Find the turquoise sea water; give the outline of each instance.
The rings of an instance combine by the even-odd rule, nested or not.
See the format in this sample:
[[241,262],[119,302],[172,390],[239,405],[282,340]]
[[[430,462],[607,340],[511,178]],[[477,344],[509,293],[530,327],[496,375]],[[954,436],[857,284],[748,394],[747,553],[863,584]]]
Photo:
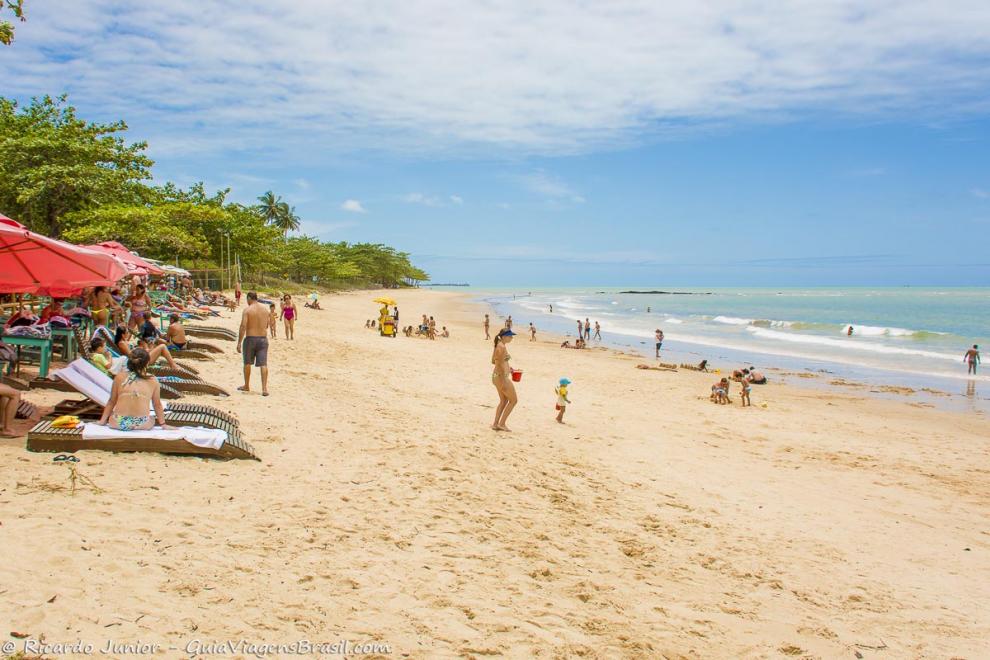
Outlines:
[[547,332],[576,334],[576,319],[599,321],[606,344],[635,348],[652,355],[654,331],[659,327],[665,334],[665,359],[683,361],[704,357],[750,362],[764,368],[811,369],[864,380],[920,387],[935,387],[977,395],[980,390],[990,389],[990,369],[974,378],[967,376],[963,355],[973,343],[990,350],[990,288],[810,288],[668,289],[684,295],[620,293],[626,290],[650,290],[661,287],[630,287],[622,288],[559,288],[472,291],[478,298],[492,305],[500,316],[512,314],[518,328],[532,322]]

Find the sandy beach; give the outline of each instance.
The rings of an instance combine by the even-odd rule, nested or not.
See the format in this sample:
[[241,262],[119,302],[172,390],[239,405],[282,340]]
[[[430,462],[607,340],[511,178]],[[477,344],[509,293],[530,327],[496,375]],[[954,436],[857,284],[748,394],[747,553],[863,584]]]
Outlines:
[[[79,452],[77,491],[69,494],[69,468],[24,449],[24,438],[0,442],[0,617],[4,642],[15,632],[57,643],[149,642],[165,657],[195,654],[199,643],[385,642],[391,652],[365,657],[754,657],[974,658],[990,656],[990,436],[986,418],[845,392],[773,385],[754,388],[752,409],[709,403],[710,374],[636,370],[639,357],[602,350],[564,351],[548,336],[534,343],[521,333],[509,347],[513,365],[525,371],[508,434],[489,430],[497,397],[490,381],[492,344],[483,340],[482,309],[459,294],[413,290],[393,292],[406,326],[426,312],[452,331],[450,339],[384,338],[362,326],[377,313],[372,291],[323,297],[324,311],[302,310],[293,343],[279,337],[270,350],[272,396],[234,393],[230,398],[188,397],[235,413],[262,461],[219,461],[159,455]],[[197,363],[203,377],[232,391],[240,382],[240,363],[232,342],[216,342],[228,351],[213,363]],[[573,381],[565,425],[554,423],[554,384],[564,375]],[[71,394],[31,390],[26,399],[49,406]],[[237,318],[226,312],[222,324],[236,329]]]

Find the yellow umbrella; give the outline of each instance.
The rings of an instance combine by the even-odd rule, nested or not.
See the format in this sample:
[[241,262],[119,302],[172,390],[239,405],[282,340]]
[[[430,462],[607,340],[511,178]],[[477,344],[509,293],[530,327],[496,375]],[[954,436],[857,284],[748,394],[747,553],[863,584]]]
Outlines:
[[397,304],[393,299],[386,297],[379,297],[373,300],[374,302],[386,305],[391,305],[393,306]]

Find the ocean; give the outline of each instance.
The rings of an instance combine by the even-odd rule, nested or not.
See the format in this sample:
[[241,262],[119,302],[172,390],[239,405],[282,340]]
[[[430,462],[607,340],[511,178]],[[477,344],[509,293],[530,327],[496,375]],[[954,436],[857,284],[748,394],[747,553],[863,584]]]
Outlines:
[[764,370],[808,371],[871,384],[933,389],[960,397],[981,409],[987,409],[990,393],[990,370],[971,378],[962,357],[973,343],[990,350],[990,288],[726,288],[670,289],[663,293],[630,293],[626,291],[654,291],[651,287],[599,288],[467,289],[480,301],[489,304],[499,316],[512,315],[518,331],[533,323],[542,331],[574,336],[578,319],[601,323],[604,345],[653,355],[654,333],[658,327],[665,333],[663,360],[667,362],[697,362],[706,358],[722,365],[755,365]]

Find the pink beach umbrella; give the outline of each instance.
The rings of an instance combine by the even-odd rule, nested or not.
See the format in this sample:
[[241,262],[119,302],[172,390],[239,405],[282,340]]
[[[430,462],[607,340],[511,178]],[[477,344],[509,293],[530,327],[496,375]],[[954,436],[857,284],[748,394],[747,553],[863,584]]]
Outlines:
[[129,274],[125,264],[112,255],[87,249],[33,232],[14,220],[0,215],[0,293],[25,293],[62,297],[75,294],[87,287],[113,284]]
[[87,249],[98,251],[113,255],[122,261],[128,268],[130,274],[137,275],[161,275],[166,274],[164,270],[134,254],[126,247],[120,243],[115,241],[107,241],[96,244],[83,246]]

